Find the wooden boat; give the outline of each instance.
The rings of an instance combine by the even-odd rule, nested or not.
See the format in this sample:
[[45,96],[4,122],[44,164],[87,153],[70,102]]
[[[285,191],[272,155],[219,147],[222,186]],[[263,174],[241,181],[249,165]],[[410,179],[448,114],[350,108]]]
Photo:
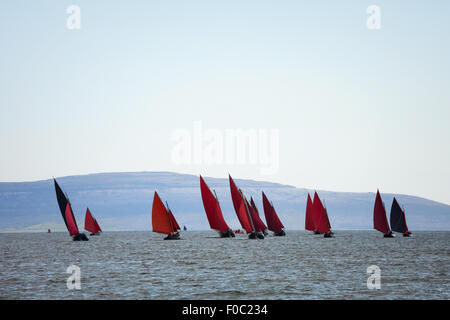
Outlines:
[[211,229],[216,230],[219,234],[221,238],[230,237],[235,237],[234,233],[227,224],[224,219],[216,193],[213,194],[201,175],[200,177],[200,185],[201,193],[203,204],[208,220]]
[[230,188],[232,199],[233,205],[235,209],[236,214],[241,225],[248,235],[248,239],[264,239],[264,235],[260,232],[256,231],[249,208],[248,203],[240,189],[238,189],[231,176],[229,175]]
[[386,213],[385,207],[378,189],[377,192],[374,206],[373,219],[374,229],[379,231],[383,233],[385,238],[392,238],[393,234],[390,229],[389,226],[387,218]]
[[408,229],[406,222],[405,212],[400,206],[398,202],[394,196],[393,202],[391,207],[390,218],[390,223],[392,231],[398,232],[403,234],[404,237],[409,237],[411,234]]
[[161,233],[167,235],[163,240],[180,240],[180,234],[179,232],[180,228],[169,207],[164,205],[156,191],[155,192],[153,201],[152,212],[152,224],[153,232]]
[[265,217],[267,223],[268,229],[274,233],[274,236],[285,236],[285,234],[284,227],[279,218],[274,208],[273,204],[269,201],[264,192],[262,192],[263,206]]
[[92,215],[89,209],[90,208],[87,208],[85,218],[85,225],[84,229],[91,232],[90,236],[99,235],[100,235],[100,231],[101,233],[102,231],[97,221]]
[[89,240],[84,233],[80,233],[75,219],[69,198],[65,195],[55,179],[54,178],[54,183],[56,194],[57,200],[63,219],[71,237],[72,237],[73,241],[85,241]]

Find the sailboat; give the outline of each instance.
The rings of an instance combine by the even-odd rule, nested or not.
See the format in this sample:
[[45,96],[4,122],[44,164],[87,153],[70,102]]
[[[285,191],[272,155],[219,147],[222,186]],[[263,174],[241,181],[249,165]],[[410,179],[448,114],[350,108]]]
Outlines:
[[257,232],[261,232],[264,236],[268,235],[267,229],[268,229],[260,217],[259,212],[255,203],[252,197],[250,199],[250,203],[247,203],[248,208],[249,206],[251,216],[254,223],[255,224],[255,228]]
[[166,207],[160,198],[156,191],[155,192],[153,201],[152,212],[152,222],[153,232],[161,233],[167,235],[163,240],[180,240],[180,234],[179,232],[180,228],[169,207]]
[[269,201],[264,192],[262,192],[263,206],[265,216],[268,227],[270,231],[274,232],[274,236],[285,236],[285,234],[284,227],[279,218],[274,208],[273,204]]
[[332,237],[333,232],[331,231],[331,227],[326,209],[323,205],[316,191],[315,193],[312,207],[312,213],[315,229],[315,233],[325,234],[324,235],[325,238],[329,238]]
[[234,208],[239,221],[243,229],[247,232],[249,239],[264,239],[264,235],[260,232],[256,231],[249,209],[248,202],[245,198],[241,190],[237,188],[231,176],[229,174],[229,179],[231,195]]
[[305,217],[305,229],[311,231],[316,231],[315,224],[313,218],[313,203],[310,195],[308,191],[307,200],[306,210]]
[[85,218],[85,225],[84,229],[91,232],[90,236],[99,235],[100,235],[100,231],[101,233],[102,231],[97,221],[92,215],[89,209],[90,208],[87,208]]
[[389,227],[389,225],[387,219],[385,207],[378,189],[377,193],[374,206],[373,218],[374,228],[375,229],[383,233],[385,238],[392,238],[393,236],[392,232]]
[[56,194],[57,200],[63,219],[71,237],[72,237],[73,241],[85,241],[89,240],[84,233],[80,233],[74,216],[70,201],[69,200],[60,187],[54,178],[54,183]]
[[406,222],[405,212],[404,211],[400,206],[395,197],[394,196],[393,202],[391,207],[390,218],[390,223],[392,230],[396,232],[403,233],[404,238],[405,237],[409,237],[411,233],[408,229]]
[[230,237],[235,237],[234,233],[227,224],[224,219],[216,193],[213,194],[204,180],[200,175],[200,186],[202,199],[204,207],[211,229],[216,230],[219,234],[221,238]]

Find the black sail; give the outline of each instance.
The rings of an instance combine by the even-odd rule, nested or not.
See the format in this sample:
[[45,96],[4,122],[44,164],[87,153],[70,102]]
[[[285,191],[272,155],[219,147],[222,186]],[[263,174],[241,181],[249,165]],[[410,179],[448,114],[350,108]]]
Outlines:
[[407,232],[407,227],[404,213],[397,201],[395,197],[394,196],[393,202],[391,207],[390,218],[390,223],[392,231],[403,233]]
[[69,230],[69,227],[67,223],[65,215],[65,211],[68,203],[70,205],[73,220],[78,230],[78,227],[75,218],[74,219],[73,213],[70,202],[69,201],[55,179],[54,178],[54,183],[56,194],[57,200],[63,219],[68,230]]

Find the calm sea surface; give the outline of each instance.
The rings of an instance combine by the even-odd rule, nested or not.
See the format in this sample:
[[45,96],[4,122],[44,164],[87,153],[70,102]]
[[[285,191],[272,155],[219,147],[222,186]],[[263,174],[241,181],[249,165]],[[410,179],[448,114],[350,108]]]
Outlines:
[[[286,237],[268,237],[263,240],[249,240],[242,234],[233,239],[219,239],[213,231],[200,232],[188,231],[182,233],[184,241],[164,241],[163,236],[150,232],[107,232],[86,242],[72,242],[67,233],[0,234],[0,298],[5,299],[450,299],[450,232],[415,232],[411,238],[397,237],[393,239],[384,239],[377,231],[336,231],[334,239],[328,239],[303,231],[288,231]],[[377,265],[381,270],[381,290],[371,290],[367,289],[367,267]],[[81,272],[81,290],[70,290],[66,287],[69,275],[66,271],[69,265],[77,265]]]

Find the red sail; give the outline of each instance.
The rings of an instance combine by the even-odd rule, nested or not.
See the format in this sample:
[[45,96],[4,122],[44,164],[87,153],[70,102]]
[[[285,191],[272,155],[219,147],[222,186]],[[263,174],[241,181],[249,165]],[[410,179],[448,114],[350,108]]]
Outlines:
[[152,209],[152,227],[154,232],[166,234],[170,234],[178,230],[176,228],[178,225],[175,219],[169,210],[167,210],[165,206],[156,191],[154,197]]
[[200,180],[201,194],[205,211],[210,225],[211,229],[216,230],[220,232],[225,232],[230,229],[225,221],[218,201],[211,191],[202,177],[200,175]]
[[[69,200],[62,190],[54,178],[54,184],[59,208],[66,226],[69,231],[69,233],[71,233],[71,229],[76,231],[75,235],[76,234],[78,233],[78,229],[74,215]],[[71,226],[69,229],[69,223],[66,217],[71,216],[69,218]],[[69,208],[70,214],[67,214],[67,206],[69,206]]]
[[87,208],[85,218],[85,224],[84,229],[94,234],[98,232],[99,231],[96,227],[94,218],[93,218],[89,209],[90,208]]
[[249,207],[250,213],[254,224],[255,230],[256,231],[262,231],[267,230],[267,227],[261,219],[259,215],[258,209],[257,208],[251,196],[250,206],[247,201],[247,206]]
[[248,233],[252,233],[253,231],[252,225],[251,224],[249,218],[248,212],[244,201],[241,201],[241,202],[237,215],[243,229]]
[[377,193],[375,201],[373,217],[374,229],[375,229],[385,234],[391,233],[390,232],[390,230],[389,225],[387,219],[385,208],[380,195],[379,191],[377,189]]
[[265,216],[268,227],[268,229],[276,233],[277,233],[281,232],[284,227],[280,220],[279,219],[277,214],[274,208],[267,198],[263,191],[262,193],[263,205],[263,207]]
[[247,233],[251,233],[253,230],[246,204],[243,199],[243,196],[235,184],[230,175],[229,177],[230,189],[233,203],[235,210],[237,216],[243,229],[246,230]]
[[241,202],[242,201],[242,197],[238,189],[231,176],[229,174],[229,180],[231,195],[234,208],[236,213],[239,211]]
[[172,228],[173,228],[173,232],[175,232],[179,230],[181,230],[181,229],[176,220],[173,214],[170,209],[168,209],[168,213]]
[[322,215],[323,206],[317,192],[315,192],[312,206],[312,218],[314,226],[314,231],[319,231],[317,230],[320,219]]
[[94,218],[94,224],[97,230],[97,232],[102,232],[102,231],[99,225],[98,224],[97,220]]
[[322,203],[317,193],[315,191],[313,204],[312,207],[313,215],[313,220],[315,228],[316,229],[313,231],[317,231],[321,233],[328,233],[331,229],[330,223],[328,217],[327,212]]
[[70,236],[71,236],[75,235],[79,233],[73,214],[70,204],[71,203],[67,203],[65,211],[65,219]]
[[313,218],[313,203],[311,199],[310,194],[308,193],[306,209],[305,220],[305,229],[307,230],[314,231],[316,230]]
[[317,231],[319,231],[321,233],[327,233],[331,230],[331,226],[329,220],[326,208],[322,207],[321,214],[318,225],[317,226]]

